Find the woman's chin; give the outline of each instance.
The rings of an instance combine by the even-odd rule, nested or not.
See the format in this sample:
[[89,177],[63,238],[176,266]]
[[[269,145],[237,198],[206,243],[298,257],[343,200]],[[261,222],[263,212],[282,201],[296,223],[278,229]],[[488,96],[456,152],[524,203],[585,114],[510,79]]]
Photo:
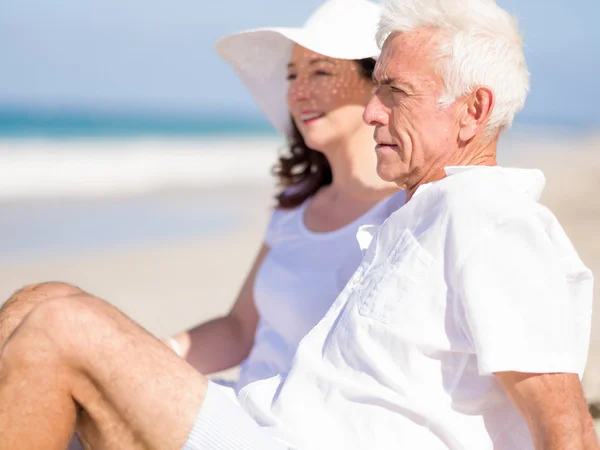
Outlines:
[[328,140],[321,136],[316,135],[316,133],[306,133],[303,137],[306,145],[310,148],[314,150],[322,152],[324,149],[328,148]]

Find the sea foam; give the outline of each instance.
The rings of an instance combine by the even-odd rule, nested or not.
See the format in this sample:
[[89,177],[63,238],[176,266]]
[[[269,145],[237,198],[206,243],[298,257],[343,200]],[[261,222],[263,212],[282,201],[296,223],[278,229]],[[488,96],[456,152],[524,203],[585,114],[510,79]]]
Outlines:
[[162,138],[152,139],[134,139],[40,140],[28,139],[0,140],[0,199],[14,199],[32,197],[99,197],[129,195],[164,189],[210,188],[230,185],[265,184],[274,182],[270,172],[279,151],[283,148],[283,140],[278,138],[236,137],[235,138],[177,139]]

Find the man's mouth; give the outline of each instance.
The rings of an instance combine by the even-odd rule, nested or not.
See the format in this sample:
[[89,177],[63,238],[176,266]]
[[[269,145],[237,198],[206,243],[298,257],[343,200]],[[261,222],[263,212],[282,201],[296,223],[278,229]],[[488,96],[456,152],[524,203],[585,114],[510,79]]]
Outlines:
[[375,147],[376,150],[389,149],[396,149],[398,146],[394,144],[390,143],[377,143]]

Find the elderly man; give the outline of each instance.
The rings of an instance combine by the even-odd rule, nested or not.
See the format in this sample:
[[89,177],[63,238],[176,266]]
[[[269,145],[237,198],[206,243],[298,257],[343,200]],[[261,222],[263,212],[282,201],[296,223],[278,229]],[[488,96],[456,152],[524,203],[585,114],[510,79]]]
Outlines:
[[363,117],[375,127],[379,175],[406,189],[409,202],[378,229],[363,228],[363,237],[373,235],[363,261],[324,319],[303,339],[289,372],[248,386],[234,398],[193,370],[162,344],[106,303],[71,286],[54,283],[26,287],[7,302],[0,315],[0,449],[64,449],[75,428],[88,448],[119,449],[395,449],[598,449],[579,379],[585,365],[590,327],[592,279],[553,215],[537,202],[545,180],[540,172],[496,167],[496,144],[499,134],[522,106],[528,89],[528,75],[516,26],[510,16],[490,0],[391,0],[386,3],[378,37],[384,46],[374,75],[379,86]]

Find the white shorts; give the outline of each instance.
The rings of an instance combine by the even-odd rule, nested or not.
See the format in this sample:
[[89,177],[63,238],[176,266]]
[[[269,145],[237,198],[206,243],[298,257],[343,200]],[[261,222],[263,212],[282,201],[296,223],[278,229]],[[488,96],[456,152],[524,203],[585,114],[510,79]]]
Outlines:
[[277,440],[265,429],[259,426],[246,412],[237,401],[237,397],[233,388],[219,385],[213,382],[209,381],[206,395],[192,429],[183,450],[289,450],[289,447]]

